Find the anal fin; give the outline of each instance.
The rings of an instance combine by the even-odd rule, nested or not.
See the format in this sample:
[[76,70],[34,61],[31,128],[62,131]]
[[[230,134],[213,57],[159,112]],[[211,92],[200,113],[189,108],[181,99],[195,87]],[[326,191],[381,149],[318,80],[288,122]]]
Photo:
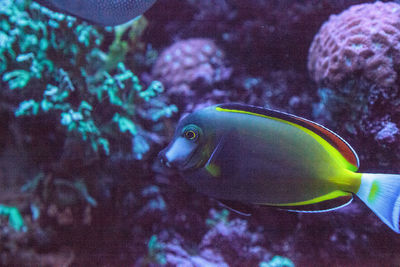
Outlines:
[[344,196],[338,197],[334,199],[331,199],[316,203],[306,205],[290,206],[279,206],[279,209],[294,212],[314,213],[327,212],[335,210],[343,207],[346,206],[351,203],[353,199],[353,196],[350,192],[349,194]]
[[243,216],[251,216],[253,209],[251,205],[244,204],[238,201],[226,200],[220,200],[218,199],[221,205],[234,212]]

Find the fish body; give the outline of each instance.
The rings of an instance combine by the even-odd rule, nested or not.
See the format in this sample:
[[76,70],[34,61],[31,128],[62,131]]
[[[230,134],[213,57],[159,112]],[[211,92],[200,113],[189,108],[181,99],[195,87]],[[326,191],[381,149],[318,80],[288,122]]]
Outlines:
[[[349,144],[333,132],[314,122],[289,114],[251,106],[235,104],[222,104],[199,110],[183,118],[179,123],[173,141],[160,153],[160,157],[167,166],[174,167],[182,173],[187,182],[199,191],[219,200],[283,208],[296,211],[307,211],[311,212],[332,210],[351,202],[353,194],[357,194],[379,217],[395,231],[399,232],[398,220],[400,211],[400,175],[377,175],[356,173],[359,163],[356,154]],[[377,187],[372,190],[372,183]]]
[[157,0],[35,0],[39,3],[53,10],[75,16],[90,22],[93,23],[106,26],[115,26],[126,22],[142,14],[152,6]]

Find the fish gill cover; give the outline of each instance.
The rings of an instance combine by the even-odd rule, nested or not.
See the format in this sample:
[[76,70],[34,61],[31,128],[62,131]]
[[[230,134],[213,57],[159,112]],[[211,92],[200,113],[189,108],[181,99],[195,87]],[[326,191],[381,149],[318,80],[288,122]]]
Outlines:
[[[330,15],[340,13],[352,5],[371,1],[354,0],[348,1],[277,1],[179,0],[159,1],[140,19],[117,28],[106,28],[88,24],[72,17],[50,11],[29,0],[0,0],[0,194],[0,252],[2,265],[25,265],[29,263],[44,266],[146,266],[173,265],[202,266],[298,266],[345,264],[359,265],[376,264],[398,265],[400,241],[359,202],[329,215],[304,215],[261,209],[248,219],[222,208],[218,202],[187,189],[177,174],[160,168],[156,155],[171,137],[180,116],[201,107],[224,102],[238,102],[277,109],[322,122],[350,142],[360,154],[362,170],[400,173],[399,138],[396,95],[389,94],[391,88],[382,88],[355,78],[344,79],[344,85],[315,84],[307,72],[307,58],[313,38]],[[204,52],[204,46],[210,47],[210,54]],[[175,64],[168,64],[168,58],[174,58]],[[189,44],[193,49],[188,51],[184,48]]]

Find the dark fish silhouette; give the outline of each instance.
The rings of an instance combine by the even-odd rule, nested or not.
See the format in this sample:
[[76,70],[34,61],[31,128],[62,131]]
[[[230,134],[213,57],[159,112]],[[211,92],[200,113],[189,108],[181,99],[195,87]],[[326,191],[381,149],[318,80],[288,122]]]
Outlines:
[[37,2],[55,11],[78,17],[89,22],[106,26],[113,26],[124,23],[142,14],[152,6],[157,0],[34,0]]

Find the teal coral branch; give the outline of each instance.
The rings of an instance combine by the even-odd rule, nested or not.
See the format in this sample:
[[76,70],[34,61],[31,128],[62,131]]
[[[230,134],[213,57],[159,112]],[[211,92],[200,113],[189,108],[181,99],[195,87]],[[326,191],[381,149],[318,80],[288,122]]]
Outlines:
[[[144,20],[137,20],[124,28],[100,28],[80,22],[72,17],[57,13],[40,6],[36,3],[2,0],[0,7],[0,74],[2,87],[10,89],[0,91],[0,99],[4,94],[12,98],[17,107],[12,111],[16,117],[44,115],[58,120],[67,137],[80,138],[91,151],[108,155],[114,152],[133,154],[135,159],[142,159],[144,154],[150,150],[152,139],[148,134],[156,129],[161,132],[163,128],[162,119],[173,116],[177,111],[177,107],[166,103],[164,99],[157,99],[164,90],[162,83],[154,80],[146,89],[132,70],[132,61],[126,59],[129,44],[136,43],[147,24]],[[105,36],[114,36],[115,40],[112,44],[104,44]],[[129,40],[125,41],[120,37],[129,30]],[[127,49],[113,49],[122,46]]]
[[8,216],[9,224],[12,227],[17,231],[26,231],[26,226],[25,226],[23,218],[18,209],[19,208],[7,206],[0,204],[0,216]]
[[259,265],[259,267],[295,267],[295,264],[289,259],[285,257],[279,256],[275,256],[268,262],[261,262]]
[[158,239],[156,235],[152,235],[149,241],[148,242],[148,255],[150,262],[159,264],[161,265],[165,265],[167,262],[164,250],[164,244],[158,241]]
[[10,90],[11,89],[12,90],[18,88],[24,88],[28,83],[31,78],[31,76],[29,72],[24,70],[15,70],[4,74],[3,77],[3,81],[8,82]]

